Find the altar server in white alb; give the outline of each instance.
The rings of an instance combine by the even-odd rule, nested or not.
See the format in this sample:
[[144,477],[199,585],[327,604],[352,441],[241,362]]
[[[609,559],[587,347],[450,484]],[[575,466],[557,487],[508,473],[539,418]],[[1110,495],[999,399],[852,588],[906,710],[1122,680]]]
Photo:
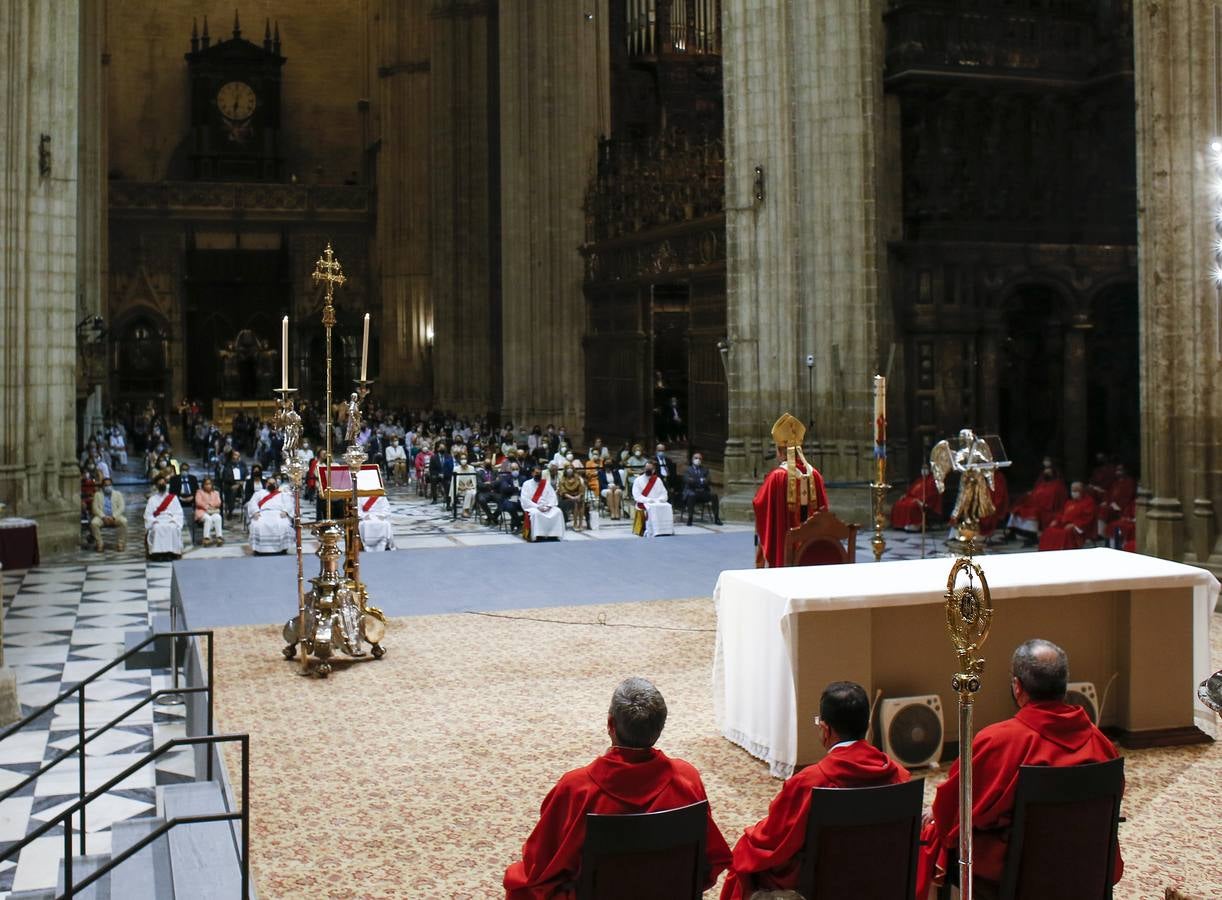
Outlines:
[[559,507],[556,493],[550,481],[542,477],[541,467],[537,463],[532,469],[531,478],[523,483],[520,493],[520,504],[524,514],[524,535],[532,542],[542,538],[563,539],[565,528],[564,514]]
[[632,488],[633,499],[636,505],[633,527],[634,533],[648,537],[674,534],[673,511],[668,501],[668,495],[663,479],[657,475],[654,459],[646,460],[645,471],[634,480]]
[[264,489],[255,491],[246,507],[252,551],[257,554],[274,554],[283,553],[295,548],[295,534],[292,515],[292,497],[279,490],[274,478],[267,478]]
[[183,551],[182,528],[184,519],[181,505],[176,494],[169,492],[166,479],[160,476],[155,479],[155,492],[148,500],[144,514],[144,524],[146,531],[146,546],[149,555],[168,554],[181,555]]
[[385,496],[372,496],[361,499],[359,506],[359,530],[362,547],[367,551],[382,551],[395,549],[391,519],[391,509]]

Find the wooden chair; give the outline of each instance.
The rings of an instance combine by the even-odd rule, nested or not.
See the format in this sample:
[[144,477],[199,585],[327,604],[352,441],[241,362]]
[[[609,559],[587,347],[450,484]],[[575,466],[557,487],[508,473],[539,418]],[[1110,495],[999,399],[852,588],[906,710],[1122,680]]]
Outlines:
[[577,900],[700,900],[709,869],[706,853],[708,801],[700,802],[676,809],[649,813],[616,815],[586,814],[587,830],[577,884]]
[[797,891],[808,900],[822,900],[826,898],[867,897],[879,900],[910,900],[915,895],[917,862],[922,809],[923,781],[915,780],[888,786],[844,789],[813,788]]
[[784,542],[784,566],[798,566],[855,563],[857,524],[845,524],[830,510],[824,509],[816,512],[800,525],[787,531]]

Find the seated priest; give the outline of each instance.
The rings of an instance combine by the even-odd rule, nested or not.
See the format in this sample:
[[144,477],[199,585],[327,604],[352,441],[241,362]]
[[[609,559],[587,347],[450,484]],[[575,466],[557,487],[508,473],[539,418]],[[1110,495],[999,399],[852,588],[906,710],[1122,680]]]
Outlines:
[[1033,542],[1063,506],[1068,498],[1064,480],[1056,470],[1050,457],[1044,457],[1042,468],[1031,490],[1018,499],[1013,508],[1008,523],[1008,528]]
[[1123,464],[1115,465],[1114,477],[1099,503],[1097,511],[1098,536],[1110,541],[1114,530],[1113,523],[1124,517],[1125,511],[1130,505],[1135,503],[1137,486],[1135,481],[1127,472]]
[[182,507],[176,495],[168,490],[167,478],[159,474],[154,479],[155,492],[147,501],[144,516],[147,553],[150,558],[167,554],[179,556],[183,553],[182,533],[183,519]]
[[[1067,656],[1058,645],[1036,638],[1020,645],[1013,653],[1011,667],[1011,690],[1018,712],[1011,718],[986,727],[974,737],[972,748],[973,833],[975,881],[978,896],[995,896],[1003,869],[1020,765],[1065,766],[1104,762],[1118,757],[1110,740],[1092,723],[1082,707],[1064,703],[1069,675]],[[917,898],[926,898],[931,884],[944,881],[949,850],[958,846],[959,761],[953,763],[946,781],[937,788],[931,808],[926,811],[918,873]],[[1112,883],[1118,881],[1124,868],[1118,849]]]
[[293,502],[289,495],[279,490],[276,479],[269,477],[264,487],[255,491],[246,507],[246,512],[249,523],[249,534],[252,551],[258,555],[265,555],[285,553],[295,548],[295,531],[293,523]]
[[[585,814],[630,814],[669,810],[708,800],[700,776],[692,764],[668,756],[654,747],[667,719],[667,706],[658,689],[646,679],[635,677],[618,684],[612,696],[605,728],[612,746],[592,763],[564,774],[543,801],[539,821],[523,846],[522,860],[509,865],[503,880],[507,900],[538,900],[574,897],[573,886],[578,879],[585,835]],[[712,887],[729,862],[730,851],[709,810],[707,828],[705,889]]]
[[994,512],[981,518],[979,525],[979,533],[986,537],[992,534],[1003,523],[1007,521],[1010,510],[1010,499],[1007,481],[1001,468],[997,468],[994,472],[993,484],[989,489]]
[[870,717],[870,701],[861,685],[851,682],[834,682],[825,688],[821,697],[819,714],[814,720],[822,745],[828,752],[817,764],[803,768],[787,780],[770,805],[767,816],[755,825],[748,827],[733,849],[730,871],[721,895],[722,900],[748,900],[755,890],[794,890],[798,882],[813,788],[847,788],[883,786],[909,781],[910,773],[866,740]]
[[767,475],[753,500],[756,534],[756,567],[778,567],[784,565],[784,538],[789,529],[800,525],[816,512],[829,506],[823,480],[819,472],[805,460],[801,447],[806,428],[796,417],[786,413],[775,422],[771,433],[776,445],[776,457],[781,464]]
[[363,549],[367,551],[382,551],[395,549],[390,507],[385,495],[361,498],[358,509],[360,538]]
[[543,477],[541,466],[536,463],[531,470],[531,477],[523,483],[519,493],[520,506],[524,514],[524,537],[529,541],[536,541],[543,538],[562,539],[565,531],[564,515],[559,507],[557,496],[551,482]]
[[920,476],[911,483],[904,497],[897,500],[893,506],[891,514],[891,527],[911,532],[918,532],[930,522],[931,515],[940,517],[942,513],[942,494],[937,490],[936,482],[927,465],[922,465]]
[[646,459],[644,472],[633,481],[632,491],[635,510],[633,525],[634,534],[650,537],[674,534],[673,510],[668,500],[667,490],[663,479],[657,471],[655,458]]
[[1039,551],[1054,550],[1077,549],[1083,547],[1086,539],[1094,537],[1097,532],[1095,500],[1085,492],[1083,482],[1077,481],[1071,485],[1070,498],[1041,534],[1039,544]]

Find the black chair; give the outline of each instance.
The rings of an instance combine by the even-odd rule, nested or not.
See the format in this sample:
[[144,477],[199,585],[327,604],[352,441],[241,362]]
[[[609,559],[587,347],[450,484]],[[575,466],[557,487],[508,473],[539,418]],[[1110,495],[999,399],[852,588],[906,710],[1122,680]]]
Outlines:
[[615,815],[586,814],[586,833],[577,885],[577,900],[700,900],[709,869],[706,853],[708,801],[700,802],[676,809],[650,813]]
[[797,891],[808,900],[851,897],[909,900],[915,895],[917,863],[923,799],[923,781],[915,779],[901,784],[860,788],[813,788]]

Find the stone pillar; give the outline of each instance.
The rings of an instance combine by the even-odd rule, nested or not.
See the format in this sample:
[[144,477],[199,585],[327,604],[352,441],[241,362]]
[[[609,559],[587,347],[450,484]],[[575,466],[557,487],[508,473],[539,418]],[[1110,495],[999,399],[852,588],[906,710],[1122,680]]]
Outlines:
[[[108,307],[106,297],[108,281],[108,221],[106,163],[106,93],[104,71],[105,5],[83,0],[80,4],[80,56],[79,63],[80,97],[78,113],[77,268],[77,322],[89,317],[104,317]],[[105,380],[107,357],[106,338],[95,338],[77,354],[82,363],[77,385],[78,398],[85,401],[77,440],[102,428],[104,411],[102,384]]]
[[500,5],[500,90],[501,104],[503,401],[502,410],[513,422],[564,424],[571,435],[583,432],[585,408],[582,339],[584,330],[583,261],[577,250],[584,239],[584,196],[594,171],[598,136],[609,132],[607,1],[535,0]]
[[65,551],[79,545],[79,478],[75,460],[75,332],[77,251],[78,39],[78,5],[39,0],[11,0],[0,5],[0,34],[5,35],[7,51],[0,59],[0,96],[5,97],[6,121],[0,135],[0,233],[0,397],[0,498],[13,513],[38,519],[40,544],[44,553]]
[[[1210,195],[1218,180],[1209,145],[1217,137],[1214,8],[1213,0],[1145,0],[1134,4],[1135,80],[1137,96],[1137,189],[1140,292],[1141,409],[1143,446],[1142,481],[1150,496],[1139,522],[1138,546],[1160,557],[1208,562],[1215,571],[1222,570],[1222,553],[1216,546],[1207,561],[1190,552],[1187,512],[1195,508],[1206,515],[1196,517],[1212,526],[1212,509],[1219,487],[1212,462],[1219,437],[1219,403],[1215,383],[1219,362],[1219,295],[1212,278],[1215,210]],[[1195,545],[1213,544],[1205,535]]]
[[377,159],[377,214],[375,259],[380,283],[382,315],[379,332],[381,347],[380,390],[414,409],[432,404],[430,351],[434,325],[432,285],[430,134],[430,20],[426,4],[380,0],[372,28],[378,78],[374,103],[374,128],[380,147]]
[[[807,426],[819,448],[826,481],[867,480],[872,448],[872,375],[887,363],[892,337],[890,318],[882,309],[885,262],[878,208],[885,114],[882,90],[881,0],[832,0],[812,6],[802,3],[759,4],[746,0],[725,0],[722,8],[727,159],[726,163],[729,435],[726,448],[727,508],[738,515],[749,512],[750,498],[773,461],[769,426],[785,410],[802,416],[806,354],[815,354],[815,421]],[[869,510],[869,492],[865,487],[833,498],[833,506],[846,516],[859,518]]]
[[432,141],[430,156],[432,203],[432,287],[435,328],[434,370],[436,403],[442,409],[467,414],[483,413],[493,406],[491,368],[494,308],[490,272],[490,142],[496,140],[489,130],[490,98],[489,46],[491,6],[483,0],[434,0],[431,20],[432,38],[430,65]]

